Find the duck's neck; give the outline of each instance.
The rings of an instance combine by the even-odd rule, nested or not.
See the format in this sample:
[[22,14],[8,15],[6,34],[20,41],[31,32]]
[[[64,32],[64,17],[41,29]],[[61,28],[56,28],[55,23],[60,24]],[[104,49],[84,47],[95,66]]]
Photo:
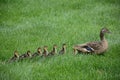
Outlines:
[[103,41],[105,40],[104,33],[102,32],[100,32],[100,40]]

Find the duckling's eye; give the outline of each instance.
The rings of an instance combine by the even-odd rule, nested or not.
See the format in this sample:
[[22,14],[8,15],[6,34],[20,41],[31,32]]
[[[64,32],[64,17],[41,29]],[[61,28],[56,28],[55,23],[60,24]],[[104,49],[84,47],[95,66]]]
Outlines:
[[107,30],[103,29],[102,32],[105,32]]

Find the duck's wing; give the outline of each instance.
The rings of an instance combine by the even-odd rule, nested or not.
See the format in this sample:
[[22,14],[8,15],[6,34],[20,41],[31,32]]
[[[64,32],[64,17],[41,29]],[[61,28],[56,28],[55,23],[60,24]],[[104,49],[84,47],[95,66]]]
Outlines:
[[74,47],[76,49],[79,51],[84,52],[94,52],[95,50],[99,50],[101,47],[101,43],[99,42],[90,42],[83,44],[79,44]]
[[86,50],[88,52],[93,52],[95,50],[89,46],[83,46],[82,49],[83,47],[85,51]]
[[92,49],[95,50],[99,50],[102,46],[101,42],[92,42],[85,44]]

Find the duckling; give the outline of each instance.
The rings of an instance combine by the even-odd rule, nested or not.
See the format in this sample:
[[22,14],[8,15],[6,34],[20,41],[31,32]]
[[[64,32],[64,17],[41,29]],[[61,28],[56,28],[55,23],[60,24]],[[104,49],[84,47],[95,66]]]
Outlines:
[[42,51],[40,47],[37,49],[37,53],[36,51],[32,56],[32,57],[41,56],[42,55]]
[[63,43],[62,48],[59,52],[59,54],[63,54],[66,53],[66,44],[64,44]]
[[19,55],[17,51],[14,51],[14,55],[9,61],[9,62],[18,60],[19,59]]
[[89,53],[102,54],[108,49],[108,44],[107,40],[106,40],[104,35],[106,34],[104,33],[110,33],[110,31],[106,28],[102,28],[100,32],[100,41],[96,42],[89,42],[82,44],[75,45],[74,48],[75,52],[74,50],[74,54],[76,54],[76,51],[84,53]]
[[43,51],[44,49],[43,54],[43,56],[46,57],[48,56],[48,49],[47,51],[48,47],[46,46],[44,46]]
[[27,53],[23,54],[19,57],[20,59],[29,58],[27,57],[31,58],[31,53],[28,49]]
[[57,45],[53,45],[53,50],[47,55],[55,55],[57,52]]

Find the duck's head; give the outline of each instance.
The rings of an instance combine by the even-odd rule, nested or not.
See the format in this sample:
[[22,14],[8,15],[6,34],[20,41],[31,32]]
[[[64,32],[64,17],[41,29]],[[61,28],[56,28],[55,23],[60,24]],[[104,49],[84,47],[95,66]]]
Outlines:
[[27,52],[27,55],[31,57],[31,53],[29,49]]
[[102,28],[101,31],[101,33],[104,33],[102,34],[107,33],[112,33],[108,30],[110,29],[104,28]]
[[37,52],[40,53],[42,52],[41,48],[39,47],[38,46]]
[[14,51],[14,56],[19,57],[18,51],[16,51],[18,50]]

